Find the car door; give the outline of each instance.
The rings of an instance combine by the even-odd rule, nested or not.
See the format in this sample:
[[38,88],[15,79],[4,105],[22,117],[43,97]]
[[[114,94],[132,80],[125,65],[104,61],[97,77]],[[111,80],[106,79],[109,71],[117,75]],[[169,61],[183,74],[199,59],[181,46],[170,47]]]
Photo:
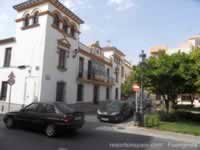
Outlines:
[[39,106],[37,110],[38,114],[37,115],[37,121],[35,122],[37,125],[38,126],[41,128],[43,128],[46,123],[49,123],[55,121],[57,116],[56,111],[54,105],[50,104],[39,104]]
[[38,103],[33,103],[29,105],[20,111],[19,116],[18,114],[17,119],[21,124],[22,125],[26,127],[29,127],[34,128],[34,125],[37,119],[37,115]]

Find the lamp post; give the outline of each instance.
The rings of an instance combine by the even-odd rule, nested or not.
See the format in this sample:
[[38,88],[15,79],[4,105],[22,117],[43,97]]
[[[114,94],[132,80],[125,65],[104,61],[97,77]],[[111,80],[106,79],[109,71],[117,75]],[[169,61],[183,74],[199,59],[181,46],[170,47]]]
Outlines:
[[141,84],[141,88],[140,99],[140,125],[143,126],[144,118],[143,106],[144,96],[144,84],[143,86],[144,78],[144,73],[143,75],[144,67],[144,62],[146,57],[146,53],[145,55],[144,50],[142,50],[140,55],[139,56],[141,59],[140,65],[141,69],[141,73],[140,76],[141,82],[140,80]]

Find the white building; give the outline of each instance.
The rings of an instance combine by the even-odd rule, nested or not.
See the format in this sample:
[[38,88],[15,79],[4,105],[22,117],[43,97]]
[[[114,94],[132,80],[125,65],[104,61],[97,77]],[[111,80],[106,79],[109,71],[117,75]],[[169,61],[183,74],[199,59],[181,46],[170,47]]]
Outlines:
[[182,52],[187,53],[187,54],[191,52],[193,48],[198,47],[200,46],[200,35],[195,35],[191,37],[179,45],[178,47],[174,48],[169,48],[168,46],[164,45],[158,45],[151,48],[150,49],[150,55],[153,56],[157,56],[161,53],[165,53],[169,55],[171,55],[175,53]]
[[[97,103],[101,101],[119,99],[121,95],[121,84],[125,78],[123,66],[128,66],[124,62],[125,56],[121,51],[113,47],[102,48],[98,42],[95,43],[90,46],[86,46],[80,42],[79,38],[80,34],[80,25],[85,22],[77,16],[57,0],[30,0],[13,7],[17,11],[16,26],[16,37],[0,40],[0,112],[4,112],[8,110],[9,96],[10,94],[11,106],[11,110],[18,109],[23,105],[26,105],[34,101],[63,101],[69,104],[79,103],[84,102]],[[15,83],[12,87],[12,92],[11,92],[8,83],[8,76],[12,71],[15,75]]]

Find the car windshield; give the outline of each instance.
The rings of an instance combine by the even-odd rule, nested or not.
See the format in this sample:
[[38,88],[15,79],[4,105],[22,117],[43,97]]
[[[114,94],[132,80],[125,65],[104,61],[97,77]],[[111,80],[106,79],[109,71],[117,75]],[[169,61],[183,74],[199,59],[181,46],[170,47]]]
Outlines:
[[66,113],[73,113],[74,111],[74,109],[70,108],[67,104],[63,103],[55,103],[56,106],[61,112]]
[[118,101],[114,101],[112,102],[111,102],[104,104],[101,108],[107,111],[120,111],[120,110],[122,103]]

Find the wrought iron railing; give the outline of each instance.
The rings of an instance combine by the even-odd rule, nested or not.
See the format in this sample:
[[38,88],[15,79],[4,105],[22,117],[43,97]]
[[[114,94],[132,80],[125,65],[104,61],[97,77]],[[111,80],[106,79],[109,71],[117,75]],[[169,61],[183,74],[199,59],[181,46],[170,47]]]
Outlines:
[[115,80],[113,77],[101,74],[98,74],[94,72],[90,71],[79,71],[78,74],[78,79],[82,79],[96,81],[100,81],[108,83],[113,83]]

